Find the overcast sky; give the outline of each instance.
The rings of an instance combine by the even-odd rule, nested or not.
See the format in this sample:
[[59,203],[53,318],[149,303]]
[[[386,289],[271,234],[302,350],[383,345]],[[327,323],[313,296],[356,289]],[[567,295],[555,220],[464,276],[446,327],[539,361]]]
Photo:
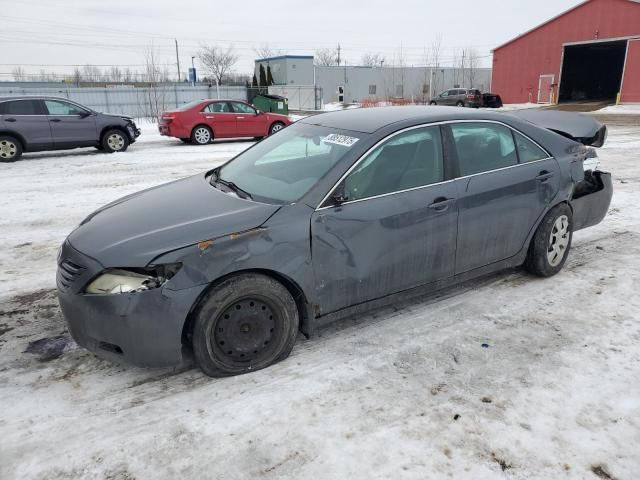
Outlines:
[[475,47],[483,58],[484,65],[490,66],[490,49],[577,4],[579,0],[559,0],[515,1],[493,0],[474,1],[384,0],[352,1],[324,0],[312,2],[284,0],[259,1],[152,0],[0,0],[3,22],[0,32],[0,79],[10,79],[10,71],[19,63],[31,74],[42,70],[71,73],[74,64],[119,65],[141,68],[145,49],[153,43],[163,62],[176,71],[174,37],[179,41],[181,63],[183,72],[202,43],[234,46],[240,58],[234,70],[240,74],[253,71],[254,48],[264,44],[290,54],[307,55],[319,48],[333,47],[339,42],[348,64],[358,63],[365,52],[382,53],[391,64],[402,46],[407,64],[424,64],[424,50],[441,34],[444,62],[450,61],[456,48]]

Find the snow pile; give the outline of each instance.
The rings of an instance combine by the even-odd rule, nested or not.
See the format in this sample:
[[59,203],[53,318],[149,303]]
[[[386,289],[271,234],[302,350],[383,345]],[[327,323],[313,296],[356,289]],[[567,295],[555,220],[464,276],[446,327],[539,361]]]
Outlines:
[[602,114],[600,113],[609,114],[621,114],[640,115],[640,104],[625,104],[621,105],[612,105],[599,110],[595,113]]

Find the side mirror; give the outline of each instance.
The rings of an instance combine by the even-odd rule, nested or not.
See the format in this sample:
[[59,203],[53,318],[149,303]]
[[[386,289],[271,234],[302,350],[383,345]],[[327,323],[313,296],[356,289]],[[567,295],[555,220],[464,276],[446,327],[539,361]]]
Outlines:
[[260,110],[258,109],[257,109],[256,110],[256,115],[260,115],[264,113]]
[[92,115],[92,113],[88,111],[83,111],[79,114],[80,118],[86,118]]

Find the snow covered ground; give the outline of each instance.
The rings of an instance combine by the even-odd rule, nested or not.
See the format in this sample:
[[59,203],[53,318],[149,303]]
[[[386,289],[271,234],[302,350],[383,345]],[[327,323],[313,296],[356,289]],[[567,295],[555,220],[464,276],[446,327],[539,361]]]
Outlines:
[[623,104],[621,105],[614,105],[608,106],[599,110],[594,113],[605,114],[621,114],[640,115],[640,104]]
[[208,169],[250,145],[246,142],[226,142],[198,148],[160,137],[150,127],[126,154],[103,155],[90,150],[26,155],[22,162],[0,165],[0,357],[0,479],[106,479],[293,478],[354,479],[399,478],[543,479],[636,478],[640,469],[640,237],[640,128],[613,126],[601,156],[603,168],[613,171],[616,190],[609,216],[599,226],[577,233],[566,268],[552,279],[537,279],[519,271],[503,273],[444,292],[438,298],[406,303],[330,327],[311,340],[300,338],[290,358],[271,368],[240,377],[212,380],[195,369],[145,370],[105,362],[72,344],[60,315],[54,293],[55,253],[64,236],[85,216],[100,205],[130,192]]

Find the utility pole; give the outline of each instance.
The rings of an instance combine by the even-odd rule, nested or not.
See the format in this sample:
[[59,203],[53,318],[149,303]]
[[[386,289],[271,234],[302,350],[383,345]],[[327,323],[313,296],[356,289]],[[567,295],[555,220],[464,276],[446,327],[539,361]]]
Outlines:
[[176,54],[177,68],[178,78],[178,82],[182,81],[181,80],[181,73],[180,68],[179,55],[178,44],[177,39],[174,39],[175,43]]
[[337,48],[337,65],[340,66],[341,60],[341,48],[340,43],[338,43]]

